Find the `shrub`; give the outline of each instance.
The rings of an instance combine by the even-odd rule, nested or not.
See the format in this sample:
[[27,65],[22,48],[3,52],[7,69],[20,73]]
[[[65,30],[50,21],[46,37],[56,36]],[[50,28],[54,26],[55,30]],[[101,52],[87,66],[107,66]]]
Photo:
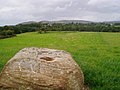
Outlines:
[[10,30],[2,30],[4,31],[0,32],[0,39],[12,37],[17,35],[14,34],[14,31]]

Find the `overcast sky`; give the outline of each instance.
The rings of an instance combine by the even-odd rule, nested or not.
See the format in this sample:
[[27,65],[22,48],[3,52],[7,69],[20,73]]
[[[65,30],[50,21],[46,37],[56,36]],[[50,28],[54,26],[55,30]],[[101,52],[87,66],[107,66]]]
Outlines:
[[11,24],[16,24],[21,22],[32,21],[50,20],[65,20],[70,19],[74,20],[78,19],[81,20],[98,21],[105,21],[120,20],[120,0],[0,0],[0,25]]

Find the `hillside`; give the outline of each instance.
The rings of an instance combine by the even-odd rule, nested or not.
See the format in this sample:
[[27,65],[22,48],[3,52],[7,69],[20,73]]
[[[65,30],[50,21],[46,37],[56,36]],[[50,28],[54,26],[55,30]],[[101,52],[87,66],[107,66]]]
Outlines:
[[82,24],[93,23],[91,21],[79,20],[60,20],[58,21],[41,21],[37,22],[35,21],[31,21],[20,23],[21,24],[26,24],[39,23],[62,23],[66,24],[73,23],[84,23]]
[[120,23],[120,21],[105,21],[104,23],[112,24],[119,23]]
[[33,21],[23,22],[19,24],[26,24],[39,23],[47,23],[51,24],[56,23],[62,23],[66,24],[75,23],[83,24],[96,23],[102,23],[113,24],[120,23],[120,21],[110,21],[96,22],[83,20],[59,20],[57,21],[38,21],[40,22]]

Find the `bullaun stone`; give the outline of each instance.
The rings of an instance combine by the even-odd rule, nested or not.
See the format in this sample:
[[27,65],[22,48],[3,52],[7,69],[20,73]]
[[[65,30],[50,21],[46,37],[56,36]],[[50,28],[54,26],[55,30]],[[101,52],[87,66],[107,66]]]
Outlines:
[[84,77],[82,72],[80,68],[75,61],[74,61],[69,53],[61,50],[57,50],[44,48],[37,48],[33,47],[31,48],[25,48],[19,51],[13,58],[9,60],[3,69],[0,75],[0,90],[84,90]]

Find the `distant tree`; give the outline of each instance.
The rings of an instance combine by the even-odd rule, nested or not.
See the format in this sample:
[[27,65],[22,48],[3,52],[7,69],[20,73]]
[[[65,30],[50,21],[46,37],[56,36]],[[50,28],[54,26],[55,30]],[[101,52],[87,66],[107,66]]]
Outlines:
[[6,38],[15,36],[14,31],[12,30],[4,30],[0,32],[0,38]]

